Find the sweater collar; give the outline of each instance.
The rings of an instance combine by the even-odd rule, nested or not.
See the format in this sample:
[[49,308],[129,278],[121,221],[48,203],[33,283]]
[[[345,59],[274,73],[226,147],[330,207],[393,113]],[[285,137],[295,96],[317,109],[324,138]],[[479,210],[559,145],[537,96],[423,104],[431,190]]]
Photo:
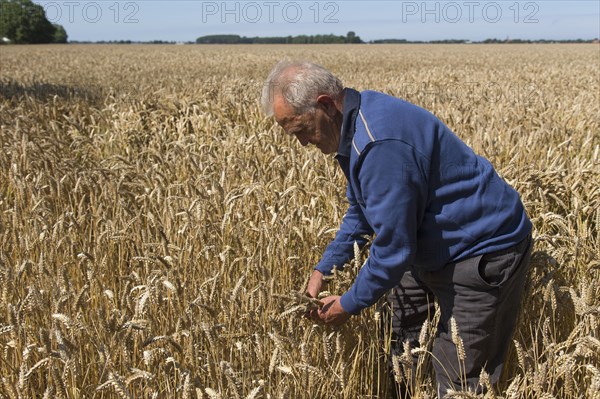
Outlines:
[[360,106],[360,93],[352,88],[345,88],[343,107],[343,118],[341,130],[340,142],[336,157],[342,156],[348,158],[350,157],[351,149],[351,145],[355,132],[355,122]]

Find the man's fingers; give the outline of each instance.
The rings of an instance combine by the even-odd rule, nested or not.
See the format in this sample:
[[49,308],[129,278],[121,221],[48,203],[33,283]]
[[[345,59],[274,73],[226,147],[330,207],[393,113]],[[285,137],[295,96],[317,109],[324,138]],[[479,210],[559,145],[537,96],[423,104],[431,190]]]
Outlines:
[[318,313],[319,310],[317,309],[313,309],[308,312],[310,318],[315,321],[320,322],[321,320]]

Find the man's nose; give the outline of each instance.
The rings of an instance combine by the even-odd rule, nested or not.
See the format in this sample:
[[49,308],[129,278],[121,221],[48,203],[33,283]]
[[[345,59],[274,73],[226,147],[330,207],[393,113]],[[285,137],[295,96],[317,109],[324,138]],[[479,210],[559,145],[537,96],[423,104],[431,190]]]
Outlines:
[[302,134],[293,134],[296,138],[301,144],[303,146],[305,146],[309,144],[309,140]]
[[303,138],[299,137],[301,136],[296,136],[297,140],[301,143],[302,146],[306,146],[310,143],[309,142],[307,139]]

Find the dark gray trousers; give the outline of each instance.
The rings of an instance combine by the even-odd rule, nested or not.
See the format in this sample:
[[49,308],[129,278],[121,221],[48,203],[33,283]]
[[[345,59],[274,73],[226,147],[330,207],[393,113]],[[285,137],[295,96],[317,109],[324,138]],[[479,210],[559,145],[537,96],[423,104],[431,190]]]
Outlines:
[[[485,369],[490,376],[491,383],[496,384],[499,380],[518,316],[531,253],[532,241],[530,236],[518,244],[508,249],[451,263],[436,272],[425,272],[412,268],[405,273],[398,286],[387,295],[392,314],[392,354],[402,355],[404,342],[408,340],[413,348],[419,347],[418,338],[424,321],[434,315],[434,299],[439,303],[441,316],[433,346],[433,366],[435,371],[439,398],[443,398],[448,389],[460,390],[465,388],[482,393],[478,386],[481,369]],[[464,361],[459,361],[450,326],[451,316],[455,319],[466,355]]]

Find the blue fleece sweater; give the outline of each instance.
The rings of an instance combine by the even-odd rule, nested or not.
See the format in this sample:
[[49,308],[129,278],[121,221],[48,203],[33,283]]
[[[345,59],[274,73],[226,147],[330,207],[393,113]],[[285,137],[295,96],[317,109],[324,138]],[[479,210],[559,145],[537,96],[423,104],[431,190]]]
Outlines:
[[327,275],[331,274],[334,265],[341,267],[352,258],[354,241],[363,246],[366,241],[365,235],[375,234],[368,258],[349,291],[342,295],[341,304],[345,311],[355,314],[372,305],[387,291],[396,286],[409,265],[429,271],[437,270],[454,261],[507,248],[523,240],[531,232],[531,225],[517,192],[498,176],[489,162],[476,154],[436,117],[427,111],[400,99],[372,91],[359,92],[346,88],[340,145],[336,157],[347,178],[347,195],[349,207],[334,240],[330,243],[316,269]]

